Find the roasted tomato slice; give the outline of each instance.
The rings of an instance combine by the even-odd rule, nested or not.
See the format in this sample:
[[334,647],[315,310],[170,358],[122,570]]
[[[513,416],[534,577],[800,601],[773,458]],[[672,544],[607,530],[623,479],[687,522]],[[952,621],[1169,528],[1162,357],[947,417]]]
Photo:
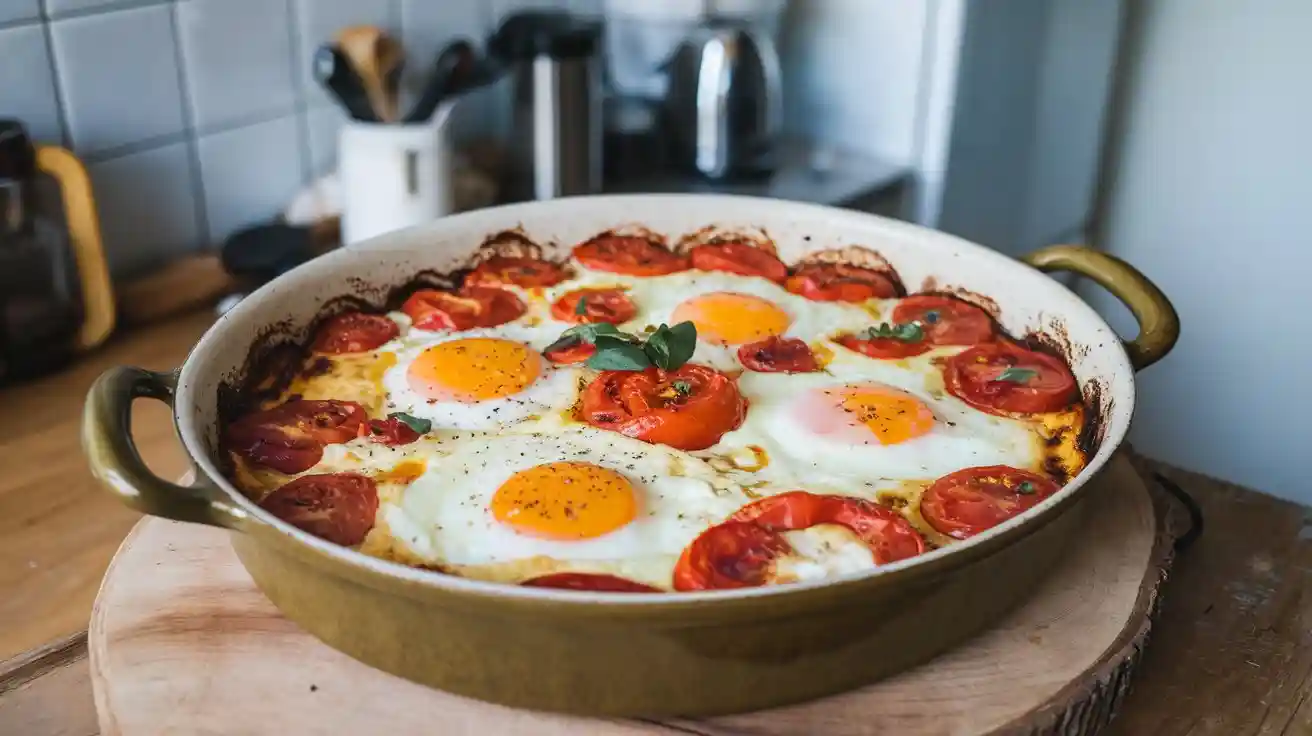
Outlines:
[[905,340],[895,337],[866,337],[863,333],[849,334],[837,336],[836,341],[844,347],[876,359],[895,359],[914,356],[928,351],[932,346],[928,341],[922,338],[917,340]]
[[690,266],[688,259],[672,252],[658,243],[642,236],[625,236],[608,234],[596,237],[575,247],[573,251],[573,257],[589,269],[638,276],[657,276],[687,270]]
[[883,273],[870,269],[842,264],[813,263],[800,265],[785,281],[785,288],[789,291],[815,301],[861,302],[874,298],[890,298],[897,295],[897,289],[893,281]]
[[465,286],[497,286],[512,285],[527,288],[552,286],[568,278],[570,274],[564,266],[548,261],[534,258],[496,255],[489,258],[480,263],[466,277],[464,282]]
[[581,339],[575,338],[554,343],[544,351],[544,357],[556,364],[574,364],[584,362],[596,352],[595,346]]
[[691,264],[696,269],[711,271],[721,271],[748,276],[759,276],[781,284],[787,276],[787,268],[776,256],[760,248],[743,243],[727,242],[726,243],[704,244],[693,247],[690,252]]
[[972,345],[990,341],[996,332],[993,321],[985,311],[976,306],[955,298],[931,295],[914,295],[900,300],[890,316],[895,323],[917,323],[925,334],[925,338],[931,345]]
[[836,524],[846,527],[859,537],[870,549],[877,564],[883,565],[923,553],[925,549],[923,538],[901,514],[868,500],[852,497],[814,494],[804,491],[792,491],[761,499],[742,508],[730,518],[736,521],[751,521],[773,531],[785,531],[805,529],[818,524]]
[[420,290],[411,295],[400,309],[410,317],[415,328],[432,331],[445,330],[459,331],[482,327],[494,327],[516,319],[526,311],[526,306],[515,294],[504,289],[492,287],[469,286],[456,293],[428,290]]
[[225,434],[225,441],[228,448],[257,464],[288,474],[306,471],[320,460],[324,445],[346,442],[357,436],[368,415],[359,403],[330,400],[302,400],[296,399],[273,408],[247,415],[230,424]]
[[739,347],[737,353],[738,358],[745,368],[757,372],[774,372],[795,373],[814,372],[819,370],[819,365],[809,346],[801,339],[774,336]]
[[689,591],[756,587],[766,584],[776,558],[791,551],[791,547],[780,533],[765,528],[755,523],[730,520],[709,528],[701,534],[682,552],[673,572],[672,583],[675,591]]
[[370,351],[388,342],[399,334],[399,326],[386,316],[366,314],[359,312],[347,312],[332,317],[319,327],[311,348],[315,353],[338,354]]
[[666,371],[653,367],[640,371],[604,371],[583,392],[581,418],[590,424],[655,444],[664,444],[682,450],[700,450],[715,444],[723,434],[737,427],[745,415],[746,403],[731,379],[712,368],[687,363],[674,371]]
[[375,419],[368,422],[366,434],[373,440],[387,446],[396,446],[409,444],[418,440],[421,434],[395,416],[384,419]]
[[273,491],[260,501],[259,505],[276,517],[315,536],[343,546],[353,546],[362,542],[374,524],[379,501],[374,480],[356,473],[333,473],[301,476]]
[[1012,413],[1030,414],[1056,411],[1069,406],[1078,399],[1077,383],[1066,365],[1058,358],[1026,349],[1007,341],[979,344],[950,358],[944,364],[945,386],[949,392],[968,404],[983,411],[1004,415]]
[[603,323],[620,324],[633,318],[637,313],[637,307],[624,290],[616,288],[580,289],[568,292],[553,303],[551,309],[552,316],[558,320],[571,323]]
[[606,574],[571,572],[563,572],[541,576],[522,582],[522,586],[588,591],[638,593],[661,593],[660,589],[645,584],[619,577]]
[[921,514],[932,527],[942,533],[958,539],[965,539],[995,526],[1033,507],[1060,489],[1052,480],[1032,472],[1006,466],[965,468],[938,479],[923,493],[920,503]]

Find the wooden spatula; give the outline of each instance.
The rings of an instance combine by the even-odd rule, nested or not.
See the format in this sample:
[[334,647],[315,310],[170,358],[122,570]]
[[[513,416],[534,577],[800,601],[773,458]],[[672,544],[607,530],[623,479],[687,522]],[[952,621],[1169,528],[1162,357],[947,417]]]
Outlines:
[[404,63],[404,51],[400,43],[374,25],[357,25],[343,28],[336,34],[335,41],[362,81],[371,105],[380,120],[384,122],[395,122],[399,116],[398,84],[401,69]]

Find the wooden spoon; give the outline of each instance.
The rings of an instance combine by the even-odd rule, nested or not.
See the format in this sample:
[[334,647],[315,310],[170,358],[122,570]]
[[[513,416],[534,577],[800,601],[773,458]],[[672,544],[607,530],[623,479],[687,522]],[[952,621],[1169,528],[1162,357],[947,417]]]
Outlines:
[[376,26],[368,25],[356,25],[341,29],[336,35],[335,40],[337,45],[361,79],[370,103],[381,122],[395,122],[399,116],[398,82],[405,55],[401,44]]

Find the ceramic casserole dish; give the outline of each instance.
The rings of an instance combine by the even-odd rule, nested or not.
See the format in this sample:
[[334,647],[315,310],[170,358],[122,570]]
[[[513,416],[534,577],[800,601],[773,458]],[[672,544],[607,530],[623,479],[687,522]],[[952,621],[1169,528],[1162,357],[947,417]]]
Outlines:
[[[84,422],[84,446],[95,475],[127,504],[150,515],[230,529],[233,548],[257,585],[286,616],[329,645],[377,668],[445,691],[518,707],[596,715],[695,716],[741,712],[805,700],[863,685],[921,662],[977,633],[1022,600],[1050,568],[1081,519],[1085,490],[1126,436],[1135,402],[1135,372],[1162,358],[1177,340],[1178,320],[1168,300],[1141,273],[1114,257],[1078,246],[1052,246],[1017,260],[937,231],[861,213],[783,201],[710,195],[634,195],[586,197],[504,206],[454,216],[324,255],[291,271],[244,299],[210,328],[177,371],[162,374],[124,366],[105,372],[90,391]],[[233,387],[247,379],[255,356],[277,344],[305,344],[316,318],[346,297],[382,307],[419,272],[445,273],[465,266],[489,238],[511,230],[541,246],[547,258],[564,257],[575,244],[604,231],[637,224],[673,239],[708,228],[767,236],[785,263],[855,245],[875,251],[892,265],[908,292],[948,292],[985,304],[1007,332],[1057,351],[1069,362],[1087,409],[1087,466],[1062,489],[1022,515],[958,544],[877,568],[870,573],[817,582],[729,590],[643,595],[588,593],[506,585],[444,575],[370,557],[304,533],[266,513],[225,479],[219,448],[220,415]],[[171,405],[178,433],[197,471],[189,487],[151,475],[134,448],[128,417],[132,400],[145,397]],[[1097,282],[1126,304],[1140,324],[1137,338],[1124,342],[1083,300],[1043,272],[1069,271]]]

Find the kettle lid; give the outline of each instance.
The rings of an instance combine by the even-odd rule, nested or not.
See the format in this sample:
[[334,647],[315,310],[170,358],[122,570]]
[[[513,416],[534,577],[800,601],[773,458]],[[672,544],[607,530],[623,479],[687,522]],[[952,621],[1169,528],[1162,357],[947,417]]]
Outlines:
[[37,169],[35,149],[22,123],[13,119],[0,119],[0,180],[10,180],[27,181],[35,177]]
[[595,55],[600,44],[601,32],[600,24],[562,11],[525,11],[508,16],[488,40],[488,51],[505,62],[525,61],[544,55],[557,59],[589,57]]

